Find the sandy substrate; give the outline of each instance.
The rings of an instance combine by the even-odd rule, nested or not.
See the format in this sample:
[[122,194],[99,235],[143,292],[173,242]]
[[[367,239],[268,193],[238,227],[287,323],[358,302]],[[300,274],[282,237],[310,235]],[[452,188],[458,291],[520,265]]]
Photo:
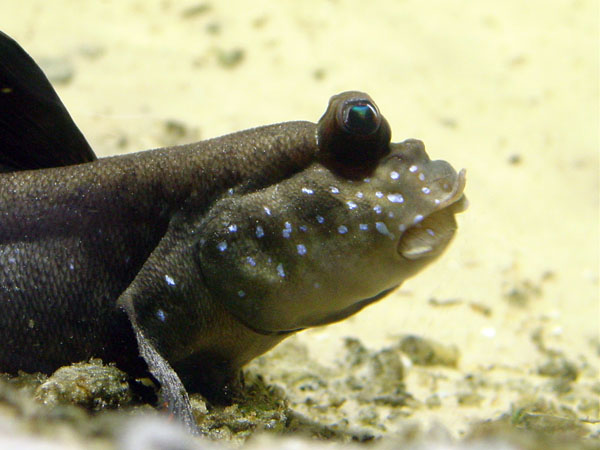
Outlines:
[[[201,2],[149,1],[90,2],[29,0],[0,3],[0,28],[18,40],[47,71],[68,109],[98,154],[102,156],[203,139],[249,127],[288,120],[318,120],[332,94],[349,89],[368,91],[389,121],[396,141],[411,137],[423,139],[431,156],[468,169],[469,210],[459,217],[459,234],[444,258],[389,297],[342,323],[301,333],[250,366],[248,377],[260,376],[280,387],[292,410],[348,438],[393,438],[410,423],[424,430],[440,427],[455,439],[466,435],[473,424],[507,415],[515,425],[553,433],[562,426],[595,443],[600,438],[599,160],[598,2],[590,1],[483,1],[467,3],[455,0],[362,2],[357,0],[284,2],[230,0]],[[403,364],[395,376],[406,401],[376,401],[390,374],[376,375],[365,361],[361,373],[351,371],[358,344],[372,360],[389,348]],[[398,343],[409,333],[458,350],[456,362],[424,366]],[[314,382],[303,385],[299,374],[308,374]],[[349,374],[363,387],[351,388]]]

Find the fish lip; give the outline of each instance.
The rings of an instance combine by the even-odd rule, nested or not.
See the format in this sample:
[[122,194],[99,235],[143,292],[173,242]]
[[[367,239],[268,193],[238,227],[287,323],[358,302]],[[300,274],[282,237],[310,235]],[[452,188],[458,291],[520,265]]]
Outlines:
[[[404,231],[397,242],[396,249],[398,255],[405,259],[412,260],[429,260],[441,255],[453,238],[456,232],[457,226],[454,218],[455,214],[465,211],[468,206],[468,200],[464,194],[464,190],[466,185],[466,169],[461,169],[458,173],[453,187],[449,194],[442,200],[436,204],[436,207],[419,222],[411,225]],[[416,229],[424,229],[426,233],[434,228],[431,222],[435,223],[439,219],[439,215],[446,212],[451,215],[444,219],[446,226],[442,227],[443,233],[437,236],[433,239],[429,238],[425,241],[417,235],[415,235]]]
[[452,190],[448,196],[438,204],[436,210],[433,212],[438,211],[458,202],[463,199],[464,208],[454,212],[456,213],[464,211],[468,206],[468,202],[464,195],[464,191],[466,184],[466,169],[462,168],[457,175],[457,179]]

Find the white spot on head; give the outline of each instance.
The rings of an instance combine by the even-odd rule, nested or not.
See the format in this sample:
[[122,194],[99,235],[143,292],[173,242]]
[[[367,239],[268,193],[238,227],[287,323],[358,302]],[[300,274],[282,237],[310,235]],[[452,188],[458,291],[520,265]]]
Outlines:
[[256,262],[254,258],[249,256],[247,257],[246,258],[246,262],[251,266],[256,266]]
[[429,188],[425,186],[420,190],[425,194],[429,194],[431,192],[430,188]]
[[262,227],[263,226],[258,225],[257,224],[255,233],[257,238],[261,238],[264,237],[264,231]]
[[290,222],[286,221],[284,224],[284,228],[282,231],[282,236],[287,239],[288,238],[290,237],[292,231],[292,227]]
[[421,172],[418,176],[419,180],[424,181],[425,179],[425,175],[422,173]]
[[157,318],[162,322],[165,322],[166,318],[166,314],[165,313],[162,309],[158,309],[156,313]]
[[164,276],[166,283],[170,286],[175,286],[176,284],[174,280],[171,276],[167,275]]
[[227,242],[223,241],[222,241],[217,244],[217,246],[218,250],[222,252],[226,250],[228,246]]
[[357,208],[357,204],[353,201],[347,201],[346,203],[349,209],[352,210],[356,208]]
[[269,207],[265,206],[263,206],[263,208],[266,214],[270,216],[271,215],[271,211]]
[[394,171],[393,170],[390,174],[390,178],[394,180],[397,180],[399,177],[400,176],[398,172]]
[[325,220],[323,216],[317,215],[316,218],[317,222],[320,224],[324,223]]
[[404,201],[404,199],[402,195],[400,194],[388,194],[387,197],[388,200],[393,203],[403,203]]
[[300,190],[305,194],[310,195],[314,194],[314,190],[313,190],[309,188],[304,187]]
[[338,188],[334,186],[331,186],[330,188],[330,192],[334,194],[338,194],[340,192]]
[[381,214],[382,212],[382,207],[379,205],[375,205],[373,208],[373,209],[377,214]]
[[348,228],[344,225],[340,225],[338,228],[338,233],[341,234],[346,234],[348,232]]
[[418,169],[419,168],[415,165],[411,165],[409,168],[409,170],[411,173],[415,173]]
[[368,224],[359,224],[359,229],[363,231],[369,230],[367,229],[369,228]]
[[384,194],[382,192],[378,191],[375,194],[376,197],[379,198],[383,198]]
[[237,293],[240,298],[242,298],[246,296],[246,294],[243,290],[239,290],[238,293]]
[[392,239],[396,238],[395,237],[388,229],[385,223],[383,222],[376,222],[375,227],[377,231],[381,234],[389,237]]
[[299,255],[305,255],[307,251],[306,247],[302,244],[298,244],[297,247],[297,251]]
[[238,229],[236,224],[232,224],[228,226],[228,230],[233,233],[235,233],[237,230]]
[[283,278],[285,277],[285,272],[282,264],[280,263],[279,263],[276,268],[278,275]]
[[364,195],[363,193],[359,191],[359,192],[356,193],[356,197],[360,199],[361,199],[365,196]]
[[420,215],[416,215],[414,219],[414,223],[417,224],[421,222],[424,218],[424,216],[419,214]]

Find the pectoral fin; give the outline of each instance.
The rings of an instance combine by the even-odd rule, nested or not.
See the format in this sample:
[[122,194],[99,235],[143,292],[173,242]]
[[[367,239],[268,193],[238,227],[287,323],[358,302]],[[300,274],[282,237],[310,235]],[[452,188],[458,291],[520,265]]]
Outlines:
[[93,161],[96,157],[83,135],[77,127],[43,72],[30,56],[20,47],[18,43],[0,31],[0,172],[5,172],[63,166]]
[[165,358],[159,354],[152,342],[147,338],[142,330],[135,321],[135,315],[131,314],[132,324],[138,344],[140,355],[147,363],[150,373],[157,379],[161,386],[160,393],[160,397],[161,403],[164,403],[172,414],[179,419],[190,432],[195,435],[199,435],[200,433],[193,414],[188,394],[183,384],[176,373]]
[[161,385],[160,395],[172,413],[186,425],[192,432],[198,433],[188,395],[180,377],[172,367],[178,360],[194,352],[194,335],[202,330],[202,323],[208,319],[202,315],[202,279],[194,259],[193,246],[177,232],[170,229],[157,246],[133,281],[121,295],[118,301],[119,306],[126,310],[134,330],[141,355],[146,362],[151,373]]

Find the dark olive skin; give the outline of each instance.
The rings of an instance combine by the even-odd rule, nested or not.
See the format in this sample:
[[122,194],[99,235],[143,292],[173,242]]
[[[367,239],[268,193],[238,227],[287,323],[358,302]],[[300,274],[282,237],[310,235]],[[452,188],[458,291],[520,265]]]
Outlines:
[[291,334],[304,328],[341,320],[387,294],[443,253],[457,228],[453,215],[461,209],[465,176],[443,161],[430,161],[418,140],[390,143],[390,127],[369,95],[351,91],[334,96],[319,123],[292,122],[260,127],[201,142],[98,160],[39,68],[14,40],[0,33],[0,173],[0,245],[0,372],[52,372],[61,366],[95,357],[115,363],[133,376],[150,374],[160,383],[162,400],[192,431],[196,430],[187,392],[199,392],[214,401],[226,400],[236,388],[240,367]]

